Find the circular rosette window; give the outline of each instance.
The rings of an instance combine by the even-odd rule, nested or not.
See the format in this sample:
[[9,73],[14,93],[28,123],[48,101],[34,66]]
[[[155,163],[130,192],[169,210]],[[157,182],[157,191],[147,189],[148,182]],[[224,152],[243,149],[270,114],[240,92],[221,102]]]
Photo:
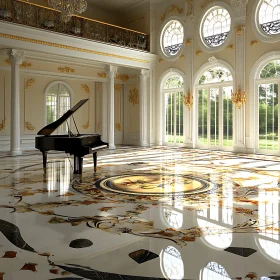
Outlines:
[[95,183],[96,187],[104,191],[108,192],[128,195],[171,196],[175,194],[178,195],[194,194],[207,192],[214,189],[217,185],[204,179],[194,176],[187,175],[151,174],[137,174],[133,175],[129,174],[124,175],[120,175],[112,176],[108,178],[104,178],[99,180]]

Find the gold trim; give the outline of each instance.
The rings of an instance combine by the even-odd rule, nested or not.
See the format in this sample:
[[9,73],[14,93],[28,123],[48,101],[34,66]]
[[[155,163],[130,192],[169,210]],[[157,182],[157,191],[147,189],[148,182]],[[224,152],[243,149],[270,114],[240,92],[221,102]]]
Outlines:
[[192,108],[193,102],[193,97],[190,93],[190,91],[187,92],[189,93],[182,98],[184,98],[183,102],[185,106],[187,106],[190,111],[191,106]]
[[88,129],[89,127],[89,121],[87,121],[85,125],[81,126],[85,129]]
[[185,58],[185,55],[184,54],[179,57],[180,58]]
[[[100,21],[91,19],[89,18],[83,17],[78,15],[74,15],[75,17],[80,18],[94,22],[95,22],[103,24],[110,26],[111,26],[125,30],[131,31],[139,34],[148,35],[145,33],[143,33],[135,30],[129,29],[119,26],[115,25]],[[58,12],[62,13],[60,12],[62,11],[56,10],[54,9],[49,7],[37,4],[28,2],[28,1],[21,0],[17,0],[17,2],[20,2],[34,6],[40,7],[41,8],[50,10]]]
[[83,84],[80,86],[84,89],[85,93],[89,95],[90,94],[90,90],[88,86],[89,85]]
[[101,72],[103,73],[97,73],[97,75],[101,78],[107,78],[107,73],[105,72]]
[[138,89],[134,87],[133,89],[130,89],[129,94],[129,102],[134,106],[135,104],[139,104],[139,93]]
[[26,86],[25,87],[26,89],[30,87],[35,81],[34,79],[28,79],[26,82]]
[[231,92],[231,97],[232,101],[238,108],[239,109],[240,109],[242,104],[245,103],[246,103],[246,95],[244,91],[242,95],[240,87],[239,85],[237,93],[235,93]]
[[183,10],[183,8],[179,8],[177,5],[173,5],[168,8],[167,9],[164,14],[161,18],[161,21],[164,21],[165,17],[171,13],[177,13],[182,14]]
[[[28,62],[24,61],[25,62],[21,62],[23,63],[18,66],[21,68],[28,68],[32,67],[32,64]],[[7,65],[11,65],[11,61],[9,58],[5,60],[5,62]]]
[[260,42],[256,40],[252,40],[250,43],[250,45],[251,47],[259,43]]
[[190,46],[191,42],[190,38],[189,40],[188,38],[186,41],[186,46]]
[[129,78],[129,76],[125,74],[116,74],[116,79],[123,80],[121,81],[126,82]]
[[34,131],[35,129],[35,127],[29,122],[25,122],[25,126],[27,130]]
[[0,131],[4,129],[5,129],[6,125],[6,117],[4,117],[4,118],[0,124]]
[[59,48],[65,49],[82,52],[111,57],[133,61],[144,63],[149,63],[149,61],[148,60],[138,59],[130,57],[108,53],[90,50],[88,49],[80,48],[66,45],[54,43],[51,42],[34,39],[18,36],[2,33],[0,33],[0,37],[21,41],[43,45]]
[[228,44],[227,49],[228,49],[232,50],[233,48],[233,44],[229,45]]
[[197,51],[196,54],[197,56],[203,53],[201,52],[203,51]]
[[115,126],[116,130],[121,131],[121,124],[120,123],[116,123]]
[[75,69],[71,68],[67,66],[63,67],[58,67],[58,71],[64,73],[75,73]]

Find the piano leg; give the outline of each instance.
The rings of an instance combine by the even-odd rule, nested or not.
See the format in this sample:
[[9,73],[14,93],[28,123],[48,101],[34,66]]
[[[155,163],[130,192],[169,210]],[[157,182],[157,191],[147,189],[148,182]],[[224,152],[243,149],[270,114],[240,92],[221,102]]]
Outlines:
[[45,151],[41,151],[43,156],[43,167],[44,173],[46,173],[46,169],[47,157],[47,152]]
[[78,156],[75,156],[74,154],[74,174],[82,174],[83,162],[83,158]]
[[93,157],[94,167],[94,172],[96,172],[97,168],[97,153],[95,153],[97,152],[93,153]]

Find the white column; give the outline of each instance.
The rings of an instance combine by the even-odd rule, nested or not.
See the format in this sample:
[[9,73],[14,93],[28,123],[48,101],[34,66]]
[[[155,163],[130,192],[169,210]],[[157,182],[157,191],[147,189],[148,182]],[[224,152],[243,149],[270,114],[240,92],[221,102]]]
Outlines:
[[20,77],[19,66],[22,62],[23,52],[15,49],[10,49],[8,53],[11,63],[11,122],[10,145],[10,151],[11,155],[18,155],[22,153],[20,146]]
[[117,71],[117,67],[115,66],[108,65],[104,68],[107,74],[107,80],[108,78],[107,85],[107,101],[108,107],[107,105],[108,111],[108,139],[109,149],[115,149],[114,132],[114,81],[115,75]]
[[[237,92],[239,87],[240,87],[242,93],[246,91],[245,76],[245,63],[246,59],[245,46],[245,37],[246,29],[245,31],[246,15],[246,7],[248,0],[239,1],[237,0],[231,0],[231,5],[233,10],[234,16],[234,21],[236,29],[235,40],[236,38],[235,69],[235,81],[234,92]],[[246,112],[245,110],[246,108],[244,103],[240,108],[234,105],[234,124],[233,147],[233,151],[238,152],[246,152],[246,129],[245,122]]]
[[102,131],[101,132],[102,136],[102,140],[105,142],[108,142],[108,108],[107,103],[108,105],[107,96],[107,83],[102,83],[102,122],[101,127]]
[[147,92],[147,79],[149,75],[149,70],[142,69],[140,72],[140,77],[139,96],[139,102],[140,108],[139,106],[140,112],[140,146],[147,146],[149,145],[148,140],[148,135],[147,131],[148,127],[148,115]]

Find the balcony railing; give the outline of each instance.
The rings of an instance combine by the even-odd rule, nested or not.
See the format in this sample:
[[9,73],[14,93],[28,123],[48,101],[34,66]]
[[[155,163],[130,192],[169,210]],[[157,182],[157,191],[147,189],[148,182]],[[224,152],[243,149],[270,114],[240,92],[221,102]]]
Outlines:
[[0,0],[0,20],[6,21],[51,31],[96,41],[144,51],[149,51],[149,36],[146,34],[101,22],[78,16],[73,16],[69,22],[65,23],[61,20],[60,13],[56,10],[20,0]]

